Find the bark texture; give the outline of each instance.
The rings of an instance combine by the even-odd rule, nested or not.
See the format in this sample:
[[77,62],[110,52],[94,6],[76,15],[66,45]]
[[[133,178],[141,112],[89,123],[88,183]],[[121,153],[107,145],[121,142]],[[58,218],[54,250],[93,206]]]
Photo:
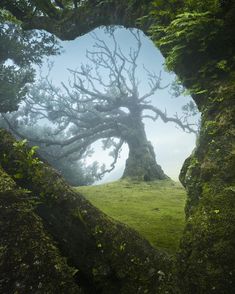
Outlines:
[[74,269],[68,266],[66,259],[62,257],[53,240],[49,234],[44,229],[42,220],[35,214],[32,195],[27,191],[19,188],[9,175],[7,175],[0,167],[0,271],[1,275],[0,284],[0,292],[5,294],[12,293],[83,293],[74,280],[73,276],[75,273]]
[[[133,230],[126,226],[112,220],[94,207],[80,195],[73,191],[53,169],[41,163],[29,164],[28,150],[14,148],[14,139],[6,131],[0,130],[0,137],[0,161],[3,168],[10,176],[14,178],[19,186],[30,190],[36,199],[33,212],[35,216],[43,225],[42,230],[51,236],[56,243],[62,255],[68,259],[69,264],[78,270],[74,276],[75,280],[85,293],[151,293],[162,292],[166,290],[165,281],[169,292],[175,294],[172,270],[172,263],[166,255],[152,248],[149,243]],[[24,202],[29,203],[30,199],[26,197]],[[15,245],[10,244],[9,251]],[[25,272],[31,271],[30,266]],[[27,221],[25,225],[28,231]],[[17,238],[18,234],[12,234]],[[13,221],[8,219],[9,223]]]
[[[182,283],[181,288],[183,293],[192,293],[192,289],[196,289],[194,293],[233,293],[235,288],[235,204],[234,200],[235,192],[234,185],[235,173],[234,130],[235,106],[233,101],[235,101],[234,90],[230,92],[231,88],[229,92],[219,93],[216,98],[224,100],[218,103],[208,101],[204,104],[205,110],[202,119],[202,128],[197,147],[193,153],[186,161],[182,169],[180,177],[181,181],[187,189],[188,197],[186,208],[187,223],[182,240],[179,262],[179,271]],[[234,81],[229,85],[234,88]]]
[[[178,257],[178,274],[181,293],[190,294],[214,293],[219,294],[233,294],[235,289],[235,204],[234,200],[235,192],[234,173],[235,169],[234,164],[234,128],[235,58],[235,41],[234,34],[235,18],[235,5],[233,1],[195,1],[197,7],[193,7],[194,1],[178,1],[183,8],[176,11],[179,13],[186,12],[186,20],[179,25],[172,24],[171,31],[166,32],[162,30],[160,35],[153,36],[165,57],[172,57],[172,53],[177,53],[178,60],[171,64],[173,69],[187,88],[199,88],[198,93],[192,95],[202,114],[202,123],[200,135],[195,152],[185,161],[180,178],[189,193],[186,207],[187,222]],[[41,18],[28,21],[28,27],[41,28],[47,29],[65,39],[72,38],[82,33],[81,30],[69,32],[68,27],[72,27],[71,22],[76,24],[73,18],[66,22],[67,27],[62,23],[60,31],[55,21],[45,20]],[[177,13],[167,8],[166,14],[161,9],[155,9],[148,20],[153,18],[154,12],[159,13],[159,22],[166,27],[171,25],[171,21],[175,19]],[[113,14],[121,12],[112,8],[109,12],[109,17],[106,22],[102,18],[93,23],[93,27],[102,24],[106,25],[110,22],[114,24],[125,24],[126,10],[119,18],[110,19]],[[166,42],[161,46],[158,41],[164,35],[170,38],[174,38],[173,42],[166,43],[167,39],[162,40]],[[122,0],[120,6],[114,1],[108,1],[120,7],[128,7]],[[127,21],[125,26],[136,25]],[[183,44],[176,43],[184,37]],[[87,32],[92,27],[88,22]],[[60,195],[64,193],[55,192],[51,194]],[[181,30],[176,35],[175,28]],[[156,286],[155,293],[160,292]],[[90,17],[94,18],[94,10]],[[79,29],[84,29],[84,23]],[[132,20],[136,17],[134,13]],[[145,32],[146,27],[142,27]]]
[[180,179],[187,191],[188,197],[185,210],[186,214],[186,224],[179,253],[177,266],[181,292],[186,294],[191,293],[212,293],[231,294],[235,291],[235,206],[234,202],[235,190],[235,153],[234,149],[235,87],[235,39],[233,31],[235,23],[235,4],[231,1],[223,1],[200,3],[188,5],[185,0],[185,14],[178,15],[176,19],[170,22],[163,30],[163,34],[154,35],[157,44],[166,58],[167,65],[176,73],[187,88],[191,90],[192,96],[202,114],[201,129],[195,150],[185,162],[180,175]]
[[158,165],[156,161],[155,154],[152,144],[147,139],[143,122],[142,124],[141,118],[137,118],[133,115],[132,117],[136,119],[132,124],[134,125],[129,127],[130,132],[126,136],[126,141],[128,145],[129,149],[129,154],[124,171],[123,178],[129,178],[143,181],[160,180],[168,178],[164,173],[160,165]]

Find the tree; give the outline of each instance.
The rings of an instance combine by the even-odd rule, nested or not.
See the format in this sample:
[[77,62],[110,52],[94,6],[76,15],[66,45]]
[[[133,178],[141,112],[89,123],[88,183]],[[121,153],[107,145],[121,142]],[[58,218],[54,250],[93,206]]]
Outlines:
[[35,31],[23,31],[18,23],[13,23],[9,22],[9,16],[0,11],[0,112],[14,111],[17,110],[19,102],[26,96],[28,84],[34,82],[34,75],[35,71],[32,65],[35,64],[40,65],[44,56],[54,55],[59,53],[59,47],[55,37],[45,32]]
[[[61,156],[65,150],[62,151],[60,146],[53,145],[49,146],[43,144],[37,143],[37,153],[43,161],[48,163],[56,169],[64,178],[70,185],[75,186],[79,186],[90,185],[94,183],[99,178],[98,175],[99,165],[96,161],[89,165],[86,164],[86,160],[92,153],[90,149],[86,150],[83,154],[77,153],[71,154],[65,157]],[[0,121],[0,127],[11,132],[18,140],[24,140],[33,136],[37,136],[39,138],[45,138],[50,139],[52,130],[49,126],[41,126],[39,125],[27,126],[25,122],[20,115],[21,111],[20,110],[17,112],[13,112],[10,116],[5,114],[1,114]],[[32,148],[36,145],[32,142],[27,142]],[[61,140],[63,134],[57,137]],[[20,130],[20,132],[16,130]]]
[[117,25],[123,25],[127,27],[136,27],[136,19],[147,14],[152,6],[151,4],[152,0],[129,0],[125,1],[115,0],[107,0],[103,1],[97,0],[91,0],[73,1],[69,0],[63,1],[39,0],[30,0],[30,6],[28,0],[23,0],[19,2],[15,0],[3,0],[0,4],[0,8],[8,10],[13,15],[22,22],[23,29],[34,29],[45,30],[54,34],[63,40],[71,40],[77,37],[85,34],[100,26]]
[[113,170],[123,143],[127,143],[129,150],[129,156],[126,162],[126,166],[123,176],[145,180],[163,179],[168,178],[156,162],[155,155],[152,145],[147,139],[144,126],[143,119],[150,119],[155,120],[160,118],[165,122],[174,122],[185,131],[196,132],[186,119],[182,121],[176,113],[175,117],[168,117],[166,112],[161,111],[158,107],[151,105],[151,98],[159,90],[165,88],[161,86],[161,74],[157,75],[143,68],[150,89],[141,95],[140,91],[138,73],[138,59],[141,48],[141,39],[140,32],[130,32],[137,44],[136,49],[132,49],[125,55],[117,43],[114,32],[109,32],[113,45],[113,51],[106,42],[94,35],[95,43],[93,50],[87,52],[87,59],[91,62],[86,65],[82,65],[79,70],[70,70],[73,80],[69,86],[62,83],[63,90],[53,86],[48,77],[42,79],[40,83],[32,87],[24,106],[22,115],[27,117],[28,123],[36,122],[43,118],[48,120],[54,127],[49,130],[51,139],[30,137],[31,142],[63,147],[57,157],[61,159],[73,154],[79,154],[78,159],[93,142],[103,139],[104,150],[112,148],[111,154],[114,158],[111,168],[102,171],[100,175]]
[[[71,288],[82,288],[81,293],[141,293],[147,291],[151,294],[160,293],[166,280],[168,288],[173,288],[176,294],[175,290],[172,261],[165,252],[160,252],[154,248],[134,230],[114,220],[95,207],[81,195],[69,186],[53,168],[35,158],[25,144],[19,143],[7,132],[0,129],[0,207],[1,233],[0,237],[1,251],[0,269],[1,279],[0,288],[3,293],[9,293],[10,288],[13,292],[21,290],[28,292],[54,293],[53,289],[60,289],[57,293],[80,293],[79,289],[73,292]],[[27,163],[31,157],[31,164]],[[20,173],[21,177],[16,176]]]
[[[83,155],[79,154],[72,154],[65,157],[60,157],[61,153],[61,147],[53,145],[51,146],[47,146],[44,144],[37,143],[37,155],[45,162],[49,164],[58,171],[58,173],[62,175],[66,181],[68,183],[73,186],[83,186],[92,184],[99,179],[99,165],[96,161],[91,164],[87,165],[86,162],[86,158],[91,155],[91,150],[87,150]],[[51,131],[49,127],[42,127],[37,125],[33,127],[24,127],[21,123],[16,127],[13,122],[13,117],[10,118],[3,114],[2,115],[2,119],[0,119],[0,127],[11,132],[18,140],[25,140],[25,138],[29,138],[36,135],[36,133],[39,138],[42,137],[46,138],[46,134],[48,134],[48,138],[50,138]],[[31,142],[27,142],[31,147],[36,145]],[[17,133],[16,129],[19,128],[21,133]]]
[[[188,90],[193,89],[192,96],[202,114],[201,130],[196,149],[192,155],[186,160],[181,173],[181,181],[188,191],[186,226],[176,269],[181,293],[225,293],[233,293],[235,285],[234,272],[235,264],[234,255],[230,254],[234,251],[234,173],[234,108],[235,38],[234,30],[235,20],[235,1],[212,0],[200,1],[181,0],[157,1],[143,1],[149,8],[148,12],[140,8],[142,1],[123,1],[111,0],[109,1],[83,1],[84,5],[55,17],[48,16],[45,9],[38,14],[26,13],[18,8],[27,1],[1,1],[1,7],[5,6],[24,20],[24,27],[46,29],[65,39],[74,38],[89,31],[96,26],[114,24],[137,27],[147,32],[166,58],[172,69],[179,77]],[[140,23],[138,18],[144,16],[146,22]],[[29,2],[35,4],[29,7],[34,9],[38,0]],[[90,2],[90,10],[83,6]],[[176,293],[175,288],[169,292]],[[218,213],[218,204],[221,208]]]

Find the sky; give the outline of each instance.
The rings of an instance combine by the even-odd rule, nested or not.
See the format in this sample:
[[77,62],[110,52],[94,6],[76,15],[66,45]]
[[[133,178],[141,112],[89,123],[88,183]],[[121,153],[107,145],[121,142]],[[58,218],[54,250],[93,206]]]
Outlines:
[[[151,142],[154,148],[158,164],[160,164],[166,174],[174,180],[178,182],[178,176],[184,161],[191,153],[195,146],[195,134],[189,134],[184,132],[172,123],[166,124],[159,120],[155,122],[148,120],[144,120],[145,128],[148,138]],[[82,63],[86,65],[86,50],[92,50],[95,41],[89,33],[72,41],[59,42],[63,48],[63,54],[48,59],[54,63],[50,77],[54,84],[60,85],[60,83],[68,81],[69,75],[68,69],[77,69]],[[145,36],[141,33],[142,46],[138,62],[138,76],[141,82],[139,86],[140,93],[145,93],[148,88],[147,77],[142,65],[149,70],[157,73],[162,72],[162,84],[163,86],[171,83],[175,78],[175,75],[164,70],[164,59],[160,52],[149,38]],[[168,114],[172,115],[178,112],[179,114],[183,105],[192,99],[188,96],[181,96],[177,98],[172,98],[169,92],[169,88],[163,90],[159,90],[152,98],[152,104],[158,106],[163,112],[166,108]],[[115,33],[116,39],[123,52],[127,54],[131,47],[135,48],[136,42],[128,29],[120,28],[116,28]],[[124,146],[119,160],[114,171],[103,178],[100,183],[114,180],[121,176],[123,169],[124,171],[125,161],[128,155],[128,147]],[[96,160],[101,163],[109,164],[113,161],[108,155],[108,151],[103,151],[99,142],[94,145],[94,155],[86,160],[88,164]],[[111,46],[112,44],[105,29],[101,28],[94,30],[98,37],[104,40]],[[42,70],[42,75],[47,72],[45,64]]]

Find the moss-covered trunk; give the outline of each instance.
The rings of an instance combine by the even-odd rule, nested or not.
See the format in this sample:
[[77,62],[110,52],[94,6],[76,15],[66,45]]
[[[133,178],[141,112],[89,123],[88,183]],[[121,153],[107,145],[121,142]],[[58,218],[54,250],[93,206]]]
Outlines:
[[129,149],[129,153],[124,172],[123,178],[129,178],[143,181],[160,180],[168,178],[164,173],[160,165],[157,164],[153,147],[151,142],[147,141],[146,133],[142,119],[141,110],[133,103],[132,107],[130,107],[130,112],[128,124],[129,125],[128,129],[123,136],[128,145]]
[[[76,193],[53,169],[37,160],[33,161],[25,146],[14,145],[14,139],[6,131],[0,130],[0,162],[5,171],[15,179],[19,186],[29,189],[37,200],[34,210],[43,222],[43,230],[52,236],[63,256],[67,257],[69,264],[78,270],[74,278],[85,293],[153,293],[164,291],[166,281],[169,292],[175,294],[175,289],[172,285],[172,264],[166,255],[152,248],[148,242],[142,238],[133,230],[126,226],[112,220],[90,204],[82,195]],[[13,264],[8,267],[14,270]]]
[[67,265],[66,259],[61,257],[61,255],[50,235],[44,230],[42,221],[34,212],[34,207],[35,199],[30,192],[19,188],[9,175],[8,175],[0,168],[0,293],[8,294],[13,293],[23,293],[27,294],[36,293],[84,293],[76,284],[73,276],[75,271]]
[[[145,25],[138,23],[145,31],[153,24],[149,33],[167,60],[168,67],[177,74],[183,83],[191,92],[202,114],[202,122],[200,135],[197,146],[193,154],[185,161],[180,178],[189,193],[186,208],[187,222],[178,257],[178,269],[181,292],[187,294],[233,294],[235,290],[235,217],[234,148],[235,57],[235,6],[234,1],[208,1],[121,1],[122,10],[115,9],[120,1],[103,1],[109,5],[105,11],[109,17],[102,13],[98,13],[94,8],[77,21],[70,17],[59,24],[53,21],[43,19],[38,23],[32,20],[29,25],[30,28],[43,28],[63,38],[74,38],[81,33],[80,27],[84,29],[82,33],[89,31],[91,27],[87,24],[87,14],[94,18],[101,16],[101,22],[92,22],[92,28],[98,25],[119,24],[130,26],[129,19],[134,27],[136,14],[132,14],[130,3],[145,3],[151,10],[149,15],[143,19]],[[67,187],[55,192],[55,185],[48,184],[48,188],[53,187],[50,193],[46,193],[55,205],[59,200],[54,198],[63,195],[62,199],[67,199]],[[45,187],[46,177],[43,182],[30,180],[30,184],[36,192],[41,190],[46,191]],[[93,219],[92,209],[78,209],[89,212],[82,217],[88,229]],[[135,281],[133,272],[125,279],[125,273],[117,279],[117,265],[114,271],[115,282],[124,279],[128,283]],[[120,254],[114,259],[104,250],[106,259],[112,264],[120,264]],[[129,293],[145,293],[142,288],[135,292],[135,282]],[[140,6],[138,17],[145,15],[147,11]],[[111,239],[105,239],[105,243],[122,244]],[[150,266],[147,265],[148,269],[143,266],[143,274],[145,278]],[[66,209],[66,215],[71,220],[71,210]],[[123,255],[124,264],[128,263],[128,255]],[[57,237],[64,236],[65,227]],[[154,293],[159,293],[158,285],[153,284],[156,288]],[[111,236],[111,228],[107,228],[107,234]],[[111,252],[119,252],[115,249],[111,245]],[[139,269],[131,267],[133,271],[139,273]],[[115,229],[114,238],[120,233]],[[131,240],[127,248],[136,241]],[[105,7],[98,5],[103,12]],[[52,220],[57,218],[50,213]],[[91,273],[91,267],[88,266],[88,272]],[[146,263],[142,262],[140,264],[140,268]],[[155,6],[147,5],[152,2]],[[154,273],[155,269],[148,272]],[[48,180],[54,178],[49,176]],[[143,249],[140,245],[139,250]],[[142,285],[147,283],[143,281]]]
[[160,165],[157,164],[153,147],[149,141],[141,139],[139,136],[135,138],[131,138],[131,143],[128,144],[129,148],[129,153],[127,161],[126,159],[126,164],[123,176],[123,178],[128,177],[126,178],[136,179],[142,181],[160,180],[168,178],[164,173]]
[[235,117],[235,37],[234,31],[235,21],[235,1],[183,1],[185,5],[183,12],[165,26],[163,30],[158,30],[153,36],[165,57],[168,67],[176,73],[186,87],[190,90],[202,116],[201,129],[196,148],[193,153],[185,162],[181,172],[180,179],[189,194],[186,206],[186,227],[184,232],[178,257],[178,265],[180,288],[183,293],[208,294],[212,293],[221,294],[232,294],[235,290],[235,171],[234,121]]
[[180,279],[182,282],[181,288],[183,293],[192,293],[193,288],[195,293],[234,293],[235,289],[235,174],[235,152],[234,137],[235,133],[234,129],[235,115],[235,97],[233,93],[222,93],[215,98],[221,102],[212,102],[208,101],[204,106],[204,110],[202,116],[202,127],[196,150],[193,153],[186,161],[182,169],[180,177],[181,181],[188,191],[188,198],[186,208],[187,223],[181,245],[181,249],[179,261],[179,267]]

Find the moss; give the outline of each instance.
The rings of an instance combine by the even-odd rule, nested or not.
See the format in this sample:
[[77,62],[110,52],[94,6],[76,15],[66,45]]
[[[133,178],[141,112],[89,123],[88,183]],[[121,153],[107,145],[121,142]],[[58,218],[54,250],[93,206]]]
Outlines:
[[12,177],[9,177],[2,169],[0,165],[0,192],[2,191],[6,191],[14,189],[16,186],[15,182],[10,178]]
[[151,143],[146,140],[146,136],[141,137],[141,132],[139,133],[136,128],[135,137],[131,140],[134,142],[129,143],[129,154],[128,158],[126,162],[124,173],[122,177],[123,179],[128,178],[133,180],[142,181],[146,181],[163,180],[168,178],[164,173],[160,165],[157,164],[153,147]]
[[[220,104],[219,109],[214,105],[210,103],[204,108],[204,112],[202,118],[202,126],[201,135],[198,141],[198,145],[192,156],[188,159],[182,170],[181,177],[185,185],[188,192],[188,200],[186,205],[187,217],[187,222],[181,245],[181,251],[179,257],[179,280],[183,281],[182,285],[183,293],[191,293],[192,289],[198,289],[193,293],[233,293],[235,288],[235,260],[233,252],[235,252],[235,208],[234,201],[235,193],[233,189],[235,176],[234,135],[234,126],[235,108],[233,103],[228,107],[228,100],[224,99]],[[187,177],[190,172],[191,177]]]
[[[234,138],[235,48],[234,44],[235,6],[234,1],[209,1],[153,1],[150,14],[144,18],[144,28],[149,27],[149,23],[154,25],[149,32],[154,42],[158,44],[170,67],[179,77],[185,86],[191,91],[193,98],[202,112],[202,125],[197,147],[193,155],[186,161],[181,173],[181,180],[188,191],[188,200],[186,205],[187,223],[181,245],[181,251],[178,258],[179,279],[182,293],[202,294],[206,293],[227,294],[234,293],[235,286],[234,261],[235,244],[234,239],[234,189],[235,168],[234,151]],[[126,230],[117,223],[110,223],[106,217],[99,213],[79,196],[79,200],[51,170],[45,166],[40,177],[29,176],[19,183],[24,187],[30,186],[35,193],[44,197],[44,218],[47,225],[52,224],[50,230],[58,240],[61,248],[68,254],[73,262],[80,262],[85,276],[89,277],[107,293],[110,289],[119,293],[131,293],[160,292],[159,282],[169,279],[170,275],[166,265],[168,261],[166,257],[150,252],[149,245],[141,241],[134,232]],[[107,8],[108,16],[101,5],[101,14],[94,9],[85,11],[81,16],[78,12],[79,26],[64,25],[66,21],[60,26],[47,22],[45,27],[65,38],[72,38],[84,32],[84,26],[80,23],[92,24],[85,31],[101,23],[87,21],[88,15],[101,15],[106,19],[103,24],[112,23],[123,23],[127,26],[134,25],[136,14],[135,9],[131,18],[125,12],[128,5],[121,0],[120,9],[115,10],[115,17]],[[81,235],[84,231],[85,241],[92,247],[85,250],[88,256],[83,257],[74,249],[82,247],[83,242],[75,242],[71,236]],[[13,163],[15,158],[8,143],[0,141],[0,148],[7,153]],[[78,206],[86,225],[82,225],[80,217],[72,215],[72,206]],[[86,267],[84,260],[89,260],[89,252],[94,257],[95,263]],[[105,234],[94,234],[97,223]],[[102,247],[93,252],[92,244],[102,244]],[[127,244],[124,251],[118,250],[123,241]],[[9,173],[16,172],[14,164],[8,169]],[[2,139],[7,141],[7,136],[0,133]],[[1,246],[1,253],[5,253],[5,247]],[[171,293],[176,293],[177,289],[171,289]],[[145,264],[147,257],[152,259]],[[113,2],[110,6],[113,12]],[[121,18],[118,22],[116,15]],[[68,32],[68,27],[73,28]]]
[[[173,273],[173,264],[171,259],[167,255],[156,250],[143,238],[138,233],[124,225],[112,220],[93,206],[81,195],[72,190],[54,170],[45,164],[41,164],[36,166],[31,165],[22,178],[14,180],[23,188],[30,189],[39,201],[35,209],[36,213],[42,218],[44,226],[56,242],[63,255],[67,257],[70,264],[77,268],[76,278],[79,284],[83,288],[89,293],[143,293],[146,291],[153,293],[165,291],[166,287],[171,293],[175,293],[176,284]],[[3,151],[0,154],[0,162],[4,153],[8,160],[8,164],[3,164],[4,169],[11,175],[17,174],[19,166],[17,163],[18,153],[13,147],[14,140],[7,132],[0,130],[0,149]],[[154,270],[155,275],[148,272],[150,268]],[[120,249],[125,242],[125,251]],[[164,276],[159,274],[160,271],[164,272]],[[97,225],[99,229],[101,233],[97,233]]]
[[203,192],[203,198],[196,210],[188,219],[184,236],[182,240],[179,266],[180,270],[180,276],[183,280],[182,289],[184,289],[184,293],[191,293],[192,289],[198,289],[193,293],[233,293],[235,285],[234,274],[235,276],[235,257],[233,253],[235,244],[235,211],[234,198],[235,194],[229,193],[216,194],[208,187],[204,187]]
[[[208,101],[208,98],[219,104],[225,99],[224,91],[232,93],[231,86],[221,87],[221,84],[230,79],[235,68],[234,49],[234,35],[231,30],[235,23],[234,16],[235,5],[231,3],[224,5],[220,3],[215,4],[214,0],[212,5],[208,4],[208,0],[204,6],[194,1],[185,1],[183,5],[177,2],[177,9],[172,10],[175,1],[170,1],[162,8],[160,3],[156,3],[157,8],[149,15],[154,23],[150,26],[149,33],[166,58],[166,64],[169,70],[174,71],[179,77],[181,81],[191,93],[200,110],[203,110],[203,108]],[[171,12],[170,18],[166,17]],[[218,91],[220,91],[220,97],[218,97]]]
[[[47,234],[39,217],[35,215],[31,201],[32,195],[25,191],[17,188],[15,184],[7,174],[0,170],[0,182],[1,186],[0,195],[0,269],[1,276],[0,287],[0,293],[46,293],[50,294],[55,293],[83,293],[76,284],[73,277],[74,269],[68,266],[65,258],[62,258],[51,237]],[[1,182],[8,183],[8,186],[3,186]]]
[[184,9],[184,13],[178,16],[174,21],[163,24],[164,28],[158,35],[161,41],[155,40],[166,57],[170,66],[179,76],[184,85],[191,90],[192,96],[202,113],[201,131],[196,148],[193,153],[185,162],[181,172],[180,179],[185,187],[188,195],[186,205],[186,227],[184,232],[178,259],[178,264],[180,287],[183,293],[233,293],[235,288],[235,277],[234,273],[235,263],[234,256],[235,248],[234,233],[235,227],[234,189],[235,169],[234,144],[234,122],[235,112],[234,99],[235,85],[234,81],[235,67],[234,34],[230,33],[235,23],[234,11],[235,5],[230,1],[226,5],[208,6],[198,5],[191,0],[190,5]]

